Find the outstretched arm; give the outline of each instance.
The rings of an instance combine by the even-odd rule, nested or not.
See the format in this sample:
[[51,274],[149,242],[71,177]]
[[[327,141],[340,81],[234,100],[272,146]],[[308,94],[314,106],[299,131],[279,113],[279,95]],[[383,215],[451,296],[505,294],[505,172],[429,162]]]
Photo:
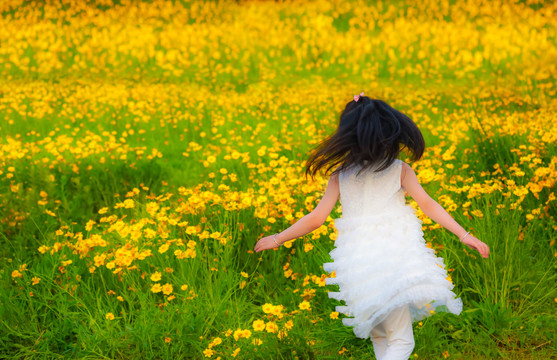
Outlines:
[[489,254],[489,247],[478,239],[470,234],[466,235],[467,231],[450,216],[443,207],[430,197],[421,186],[413,169],[407,164],[403,162],[401,178],[402,185],[405,190],[416,202],[424,214],[425,214],[439,224],[460,238],[463,243],[473,249],[478,250],[482,257],[487,258]]
[[276,244],[273,240],[273,235],[267,236],[259,240],[255,246],[254,250],[258,252],[278,247],[277,243],[281,245],[285,242],[307,234],[315,230],[321,226],[330,214],[336,203],[339,197],[339,189],[338,174],[333,174],[330,179],[324,195],[315,209],[310,213],[306,215],[288,228],[275,236]]

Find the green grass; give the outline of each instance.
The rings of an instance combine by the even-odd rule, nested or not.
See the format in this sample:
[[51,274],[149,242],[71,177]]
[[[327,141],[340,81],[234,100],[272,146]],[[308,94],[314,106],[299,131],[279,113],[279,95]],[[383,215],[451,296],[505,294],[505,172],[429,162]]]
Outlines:
[[[539,139],[552,129],[533,129],[537,123],[551,124],[555,108],[554,76],[534,80],[520,73],[530,65],[510,55],[495,63],[486,61],[477,69],[458,76],[448,64],[434,69],[424,78],[407,64],[423,64],[416,54],[391,62],[386,55],[389,43],[360,56],[362,69],[353,71],[354,62],[318,68],[315,63],[332,59],[332,50],[313,55],[310,47],[299,62],[294,61],[300,45],[300,33],[292,35],[292,43],[269,57],[269,50],[240,43],[237,48],[253,52],[247,60],[222,58],[220,64],[241,68],[241,74],[220,73],[208,75],[209,70],[194,62],[179,76],[159,67],[153,57],[142,63],[133,54],[119,53],[118,66],[72,70],[73,57],[67,56],[62,68],[43,74],[0,64],[6,90],[0,90],[0,143],[4,155],[0,169],[0,359],[201,359],[212,340],[219,336],[224,343],[214,346],[216,355],[228,360],[236,347],[241,349],[237,359],[301,359],[374,358],[371,341],[356,338],[351,329],[329,315],[339,303],[326,295],[335,288],[304,282],[305,276],[320,276],[334,246],[328,231],[314,240],[310,234],[296,241],[291,248],[255,254],[251,251],[259,237],[282,230],[292,223],[279,208],[286,205],[289,214],[305,213],[315,205],[322,188],[302,178],[304,154],[334,129],[339,111],[351,94],[363,89],[372,96],[387,99],[421,125],[429,151],[416,169],[444,170],[444,176],[423,185],[434,198],[449,195],[459,207],[451,215],[490,246],[491,256],[486,260],[462,245],[448,231],[424,226],[426,238],[443,258],[465,307],[460,317],[441,312],[414,325],[415,353],[419,359],[549,359],[557,357],[555,229],[554,182],[534,174],[537,168],[548,167],[555,173],[555,144]],[[138,268],[116,274],[101,264],[92,274],[89,269],[104,249],[97,245],[87,256],[64,245],[59,252],[40,254],[39,246],[76,241],[80,232],[85,240],[96,234],[106,239],[114,252],[128,244],[153,251],[153,257],[132,262]],[[114,215],[131,227],[141,219],[150,219],[156,234],[133,242],[110,229],[113,223],[100,223],[102,216]],[[201,239],[163,217],[150,215],[148,206],[156,201],[167,213],[211,233],[220,232],[228,239],[225,245],[212,238]],[[173,251],[184,248],[174,244],[163,254],[157,249],[169,239],[196,240],[196,258],[177,259]],[[273,333],[253,331],[254,320],[276,321],[282,331],[290,319],[294,325],[283,340]],[[156,271],[162,272],[161,284],[172,283],[174,299],[151,291],[149,277]],[[333,19],[334,36],[353,32],[350,22],[357,14],[352,10]],[[493,181],[504,185],[489,193],[468,197],[469,191],[452,189]],[[545,184],[536,197],[531,191],[522,198],[514,194],[509,179],[522,187],[533,181]],[[232,210],[232,192],[254,196],[252,205]],[[515,116],[525,124],[516,134],[494,120]],[[303,30],[302,15],[281,8],[280,17]],[[114,209],[135,188],[141,189],[132,209]],[[262,312],[263,304],[284,305],[284,320]],[[69,146],[57,156],[47,148],[50,144],[61,147],[59,135],[73,138]],[[199,209],[177,211],[194,196],[207,196]],[[314,290],[310,312],[298,308],[305,290]],[[252,337],[236,340],[226,332],[250,328]],[[438,161],[451,144],[458,145],[452,160]],[[256,214],[262,208],[274,213],[274,223]],[[41,117],[34,113],[47,103],[54,111]],[[22,278],[12,278],[12,272],[26,265]],[[22,54],[37,65],[31,47]],[[11,149],[9,139],[23,142],[21,148]],[[85,156],[80,152],[90,145],[97,151]],[[520,160],[531,153],[540,163]],[[238,178],[234,182],[219,171],[223,169]],[[202,21],[217,24],[222,14]],[[96,146],[88,134],[100,136],[100,145]],[[48,193],[46,205],[40,205],[42,191]],[[479,209],[484,217],[463,214]],[[89,219],[97,222],[91,231],[86,229]],[[263,145],[268,147],[264,156],[256,154]],[[28,114],[14,109],[27,104]],[[271,167],[272,160],[281,161],[284,166]],[[163,156],[149,158],[155,148]],[[156,198],[168,193],[174,194],[168,200]],[[287,266],[296,278],[284,276]],[[216,48],[224,52],[227,44],[216,44]],[[226,159],[235,151],[241,154],[238,158]],[[67,260],[73,261],[61,271],[59,267]],[[526,173],[518,177],[513,165]],[[313,250],[305,252],[305,244],[313,244]],[[79,52],[72,43],[67,52]],[[550,66],[542,56],[540,67]],[[216,162],[203,164],[213,155]],[[32,286],[33,276],[42,279]],[[260,194],[268,198],[257,204]],[[184,188],[192,194],[179,195]],[[107,215],[98,212],[108,206]],[[369,34],[380,36],[377,28]],[[230,190],[218,189],[224,183]]]

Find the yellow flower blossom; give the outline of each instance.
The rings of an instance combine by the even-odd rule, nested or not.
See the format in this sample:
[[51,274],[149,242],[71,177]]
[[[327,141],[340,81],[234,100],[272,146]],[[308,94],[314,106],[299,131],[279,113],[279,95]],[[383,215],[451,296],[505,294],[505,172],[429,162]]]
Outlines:
[[269,314],[273,311],[274,307],[272,304],[267,303],[262,306],[262,308],[263,312]]
[[157,271],[150,276],[151,281],[156,282],[160,281],[162,277],[161,273]]
[[261,331],[265,330],[266,326],[265,327],[265,322],[261,320],[255,320],[252,325],[253,329],[256,331]]
[[303,301],[299,304],[299,308],[302,310],[312,311],[311,310],[311,306],[309,302],[304,300],[305,301]]
[[162,292],[166,295],[170,295],[173,291],[173,287],[172,285],[167,283],[161,287]]
[[207,357],[212,357],[215,352],[211,349],[205,349],[203,352],[204,356]]
[[237,341],[242,338],[247,338],[251,337],[251,331],[246,329],[242,330],[243,329],[239,329],[235,331],[234,332],[233,336],[236,341]]
[[278,327],[276,323],[274,322],[268,322],[265,326],[265,330],[269,333],[276,333],[278,331]]
[[207,346],[210,348],[211,348],[218,345],[222,343],[222,339],[219,337],[215,337],[217,338],[214,338],[212,342]]

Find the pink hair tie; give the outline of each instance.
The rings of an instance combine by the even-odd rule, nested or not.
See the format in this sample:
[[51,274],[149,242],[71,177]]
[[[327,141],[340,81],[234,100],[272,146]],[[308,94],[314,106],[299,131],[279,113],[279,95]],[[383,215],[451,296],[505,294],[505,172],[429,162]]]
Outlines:
[[360,97],[363,97],[364,96],[364,92],[362,92],[358,95],[354,95],[354,101],[357,102],[359,101]]

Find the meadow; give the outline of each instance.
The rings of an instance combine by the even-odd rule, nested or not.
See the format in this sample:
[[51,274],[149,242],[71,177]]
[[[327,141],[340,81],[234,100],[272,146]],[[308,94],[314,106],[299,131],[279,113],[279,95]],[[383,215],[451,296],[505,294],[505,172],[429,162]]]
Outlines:
[[426,243],[445,261],[455,292],[465,303],[461,316],[440,312],[414,325],[416,345],[412,359],[549,359],[557,357],[557,269],[555,183],[557,172],[556,3],[536,0],[454,1],[184,1],[82,0],[40,1],[4,0],[0,6],[0,359],[374,359],[371,341],[357,339],[334,308],[342,304],[326,295],[336,287],[324,285],[329,274],[322,269],[337,238],[333,220],[343,213],[339,204],[321,228],[276,250],[253,253],[258,238],[281,231],[316,207],[328,179],[325,173],[313,180],[303,177],[308,151],[334,131],[341,109],[356,93],[382,99],[411,117],[423,132],[427,147],[423,159],[411,164],[425,189],[463,226],[491,247],[488,260],[461,244],[456,237],[427,218],[410,198],[406,199],[423,222]]

